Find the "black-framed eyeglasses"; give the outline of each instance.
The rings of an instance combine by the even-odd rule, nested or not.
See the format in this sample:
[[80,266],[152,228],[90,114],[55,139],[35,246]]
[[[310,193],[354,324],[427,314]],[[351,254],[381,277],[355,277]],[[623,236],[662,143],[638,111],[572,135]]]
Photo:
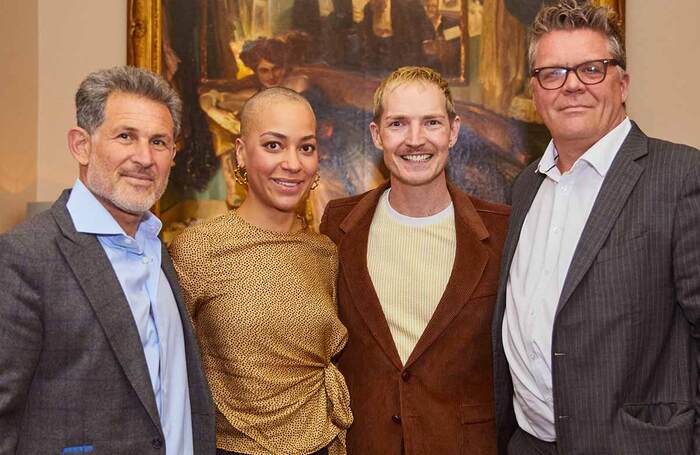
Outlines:
[[584,62],[573,67],[543,67],[532,69],[531,76],[536,78],[542,88],[548,90],[555,90],[561,88],[565,84],[570,72],[574,72],[576,76],[583,84],[590,85],[594,85],[603,82],[607,74],[608,66],[613,65],[619,65],[618,61],[614,59],[601,59]]

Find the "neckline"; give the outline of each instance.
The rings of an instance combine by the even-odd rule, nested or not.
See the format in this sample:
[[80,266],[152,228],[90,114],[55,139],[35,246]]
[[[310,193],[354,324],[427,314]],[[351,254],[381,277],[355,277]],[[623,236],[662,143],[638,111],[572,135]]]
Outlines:
[[286,237],[296,237],[308,232],[308,226],[303,225],[302,228],[296,231],[288,232],[284,232],[276,231],[264,228],[251,223],[243,218],[239,213],[237,209],[234,209],[229,212],[232,218],[237,220],[249,229],[273,236]]

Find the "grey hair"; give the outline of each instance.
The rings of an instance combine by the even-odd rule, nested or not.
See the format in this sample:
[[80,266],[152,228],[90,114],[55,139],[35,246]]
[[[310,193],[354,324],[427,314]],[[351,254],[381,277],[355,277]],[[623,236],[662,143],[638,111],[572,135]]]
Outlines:
[[109,96],[113,93],[122,93],[136,95],[165,105],[171,114],[173,122],[173,137],[177,138],[181,127],[182,101],[177,93],[162,77],[148,70],[129,66],[118,66],[91,73],[83,80],[75,96],[77,125],[92,134],[103,123],[105,107]]
[[247,132],[255,121],[260,112],[262,107],[274,102],[287,101],[300,103],[307,106],[313,115],[313,109],[306,98],[295,91],[285,87],[278,87],[267,88],[257,93],[247,100],[243,106],[240,113],[241,123],[240,131],[241,136],[245,136]]
[[568,30],[589,29],[603,34],[608,40],[608,45],[612,56],[618,63],[619,68],[623,70],[626,68],[626,57],[622,30],[618,22],[618,18],[614,11],[605,6],[596,7],[588,0],[562,0],[551,6],[542,6],[530,27],[529,34],[528,63],[530,71],[534,68],[535,56],[540,38],[546,33],[557,30]]

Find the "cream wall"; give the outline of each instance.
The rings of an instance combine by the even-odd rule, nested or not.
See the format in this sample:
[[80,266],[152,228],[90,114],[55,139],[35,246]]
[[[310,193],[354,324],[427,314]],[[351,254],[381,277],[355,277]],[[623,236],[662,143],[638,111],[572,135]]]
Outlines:
[[0,0],[0,57],[3,69],[0,73],[0,204],[0,232],[6,231],[25,218],[27,202],[54,200],[63,188],[71,186],[77,174],[77,168],[66,148],[66,132],[74,123],[73,96],[80,81],[89,71],[126,63],[126,0]]
[[63,189],[71,186],[77,175],[77,165],[66,149],[66,131],[76,123],[73,97],[81,80],[91,71],[126,63],[126,0],[38,0],[38,104],[37,201],[51,201],[57,198]]
[[3,66],[0,75],[0,232],[6,231],[23,219],[27,202],[36,199],[37,127],[38,92],[37,0],[8,1],[0,0],[0,60]]
[[647,134],[700,148],[700,93],[697,82],[700,78],[700,28],[697,23],[700,18],[700,0],[627,0],[627,45],[628,67],[631,78],[630,94],[628,108],[630,115]]

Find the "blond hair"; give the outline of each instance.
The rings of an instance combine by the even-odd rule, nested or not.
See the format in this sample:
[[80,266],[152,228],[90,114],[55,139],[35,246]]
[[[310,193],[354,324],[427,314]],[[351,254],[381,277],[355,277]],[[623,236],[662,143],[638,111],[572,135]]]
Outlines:
[[601,33],[608,39],[609,47],[612,57],[617,61],[619,68],[624,70],[626,66],[626,59],[623,35],[616,13],[611,9],[605,6],[595,6],[588,0],[562,0],[554,6],[542,6],[529,30],[528,64],[531,71],[534,67],[535,56],[539,40],[544,34],[557,30],[569,30],[588,29]]
[[456,117],[454,103],[448,83],[439,73],[428,67],[410,66],[406,66],[397,69],[384,79],[374,93],[373,104],[373,121],[378,124],[383,113],[383,102],[385,94],[389,88],[399,85],[416,82],[421,82],[436,85],[445,96],[446,110],[450,121]]

